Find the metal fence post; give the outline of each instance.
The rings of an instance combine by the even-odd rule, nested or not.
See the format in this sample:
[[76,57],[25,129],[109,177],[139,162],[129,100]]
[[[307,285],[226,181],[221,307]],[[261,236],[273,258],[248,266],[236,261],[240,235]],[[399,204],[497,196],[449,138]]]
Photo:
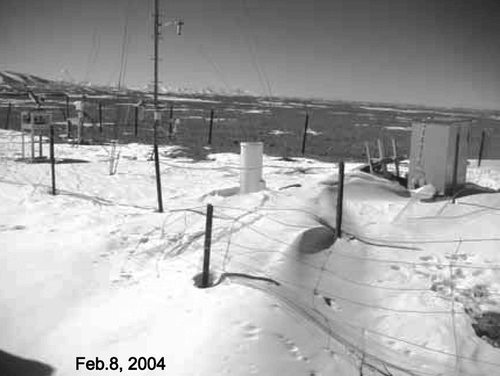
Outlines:
[[344,162],[340,160],[339,164],[338,187],[337,203],[336,216],[336,234],[337,238],[341,238],[342,226],[343,197],[344,185]]
[[207,206],[205,236],[204,250],[203,269],[201,287],[204,288],[209,287],[210,259],[211,245],[212,227],[213,211],[213,207],[210,203]]

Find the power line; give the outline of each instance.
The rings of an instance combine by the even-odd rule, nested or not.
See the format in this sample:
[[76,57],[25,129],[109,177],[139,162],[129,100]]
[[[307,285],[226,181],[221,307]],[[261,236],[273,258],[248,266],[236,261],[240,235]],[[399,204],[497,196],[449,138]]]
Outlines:
[[132,4],[132,0],[129,1],[125,9],[124,22],[124,28],[123,33],[121,53],[120,64],[120,68],[118,82],[118,88],[121,89],[125,78],[128,59],[128,51],[130,43],[130,37],[128,29]]
[[203,45],[200,43],[198,46],[198,51],[203,58],[207,61],[209,62],[215,73],[226,89],[226,90],[231,91],[231,89],[227,82],[227,81],[224,75],[221,70],[215,62],[210,58],[208,54],[206,54],[203,48]]
[[[263,76],[256,60],[255,55],[250,39],[248,35],[243,33],[243,28],[242,21],[241,17],[237,17],[239,27],[239,31],[241,36],[246,42],[250,57],[250,61],[253,68],[257,74],[257,75],[261,89],[264,94],[266,93],[266,85],[265,87]],[[249,11],[247,6],[245,0],[242,0],[242,4],[243,14],[248,20],[249,18]]]

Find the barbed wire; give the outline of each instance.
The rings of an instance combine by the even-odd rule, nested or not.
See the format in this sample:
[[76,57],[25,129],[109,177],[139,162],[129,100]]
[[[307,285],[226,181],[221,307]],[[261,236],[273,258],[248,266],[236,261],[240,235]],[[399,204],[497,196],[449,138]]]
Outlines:
[[[360,348],[356,343],[335,331],[331,329],[331,322],[345,323],[349,326],[361,331],[368,331],[365,327],[353,324],[337,317],[326,319],[326,325],[319,322],[310,311],[312,311],[319,316],[325,321],[325,314],[316,308],[309,309],[298,303],[296,298],[290,298],[283,294],[279,294],[275,290],[268,287],[269,285],[256,284],[252,281],[244,280],[236,280],[236,282],[258,289],[277,298],[288,306],[292,308],[292,310],[305,318],[307,322],[316,325],[328,335],[328,339],[333,338],[350,350],[357,352],[359,357],[364,354],[373,361],[381,363],[387,373],[376,370],[381,374],[390,376],[392,373],[387,371],[387,367],[404,373],[408,375],[431,375],[436,376],[435,372],[428,372],[421,370],[412,370],[382,358],[365,349]],[[419,344],[411,343],[431,352],[433,350]],[[465,376],[467,375],[474,376],[474,374],[465,373],[462,370],[461,375]],[[286,285],[285,281],[279,280],[280,286]],[[440,365],[441,368],[453,369],[452,367]],[[410,342],[404,339],[401,339],[401,343]],[[397,341],[398,337],[388,337]],[[392,348],[388,350],[394,351]],[[450,356],[455,355],[450,353]]]
[[[400,287],[384,286],[377,284],[355,280],[340,274],[331,270],[325,270],[324,273],[326,273],[337,279],[359,286],[368,288],[392,291],[409,292],[422,293],[427,292],[430,294],[435,294],[431,287],[425,288],[408,288]],[[248,254],[263,253],[273,253],[278,254],[282,257],[296,261],[302,265],[315,270],[320,270],[319,267],[309,263],[300,257],[288,254],[280,250],[263,249],[262,247],[254,247],[246,245],[233,241],[231,244],[236,247],[249,250],[246,252],[237,252],[237,256],[244,256]],[[454,291],[466,292],[470,292],[470,289],[464,288],[454,287]],[[500,293],[497,294],[489,292],[487,296],[500,296]]]
[[[301,264],[318,272],[315,286],[305,286],[274,275],[267,276],[283,285],[300,289],[308,294],[311,293],[313,310],[323,317],[328,328],[328,332],[332,334],[331,319],[317,308],[315,296],[321,294],[323,298],[333,299],[364,308],[398,313],[422,315],[451,315],[455,341],[455,354],[450,352],[432,348],[404,339],[380,333],[365,326],[357,326],[338,317],[333,317],[337,321],[344,321],[346,325],[360,329],[379,336],[420,348],[435,354],[442,354],[460,360],[470,361],[495,367],[500,367],[498,363],[485,361],[460,355],[458,347],[455,318],[457,314],[466,315],[466,312],[455,312],[455,292],[467,290],[456,288],[452,282],[451,291],[451,310],[415,310],[394,308],[365,302],[328,291],[320,287],[321,280],[326,276],[330,275],[343,281],[359,286],[376,289],[406,292],[412,291],[416,293],[431,292],[427,289],[417,289],[380,286],[339,275],[326,267],[332,257],[350,258],[357,261],[431,267],[449,268],[451,281],[455,280],[453,268],[463,268],[485,270],[500,270],[500,265],[486,265],[455,263],[453,257],[449,263],[426,262],[386,259],[355,255],[340,251],[339,247],[334,247],[327,251],[321,266],[314,265],[295,255],[288,254],[281,249],[268,249],[240,244],[232,239],[235,232],[244,229],[259,235],[271,242],[289,248],[295,244],[275,237],[242,219],[245,215],[257,215],[257,220],[266,219],[285,227],[296,230],[306,229],[310,226],[293,223],[272,217],[269,213],[275,213],[294,212],[307,215],[314,219],[320,224],[326,222],[313,211],[302,208],[256,207],[251,209],[227,205],[214,205],[216,209],[220,209],[222,213],[216,214],[216,218],[229,221],[231,228],[227,235],[224,230],[228,227],[227,223],[218,228],[220,233],[219,242],[225,235],[229,238],[223,259],[222,269],[214,266],[213,270],[223,273],[228,272],[228,265],[227,258],[229,254],[237,258],[237,262],[244,264],[245,258],[258,252],[279,254],[283,257],[290,258]],[[386,246],[390,246],[400,250],[416,250],[403,244],[457,244],[455,255],[464,243],[499,242],[500,238],[440,239],[403,239],[377,238],[346,232],[346,234],[365,242],[381,242],[387,242]],[[203,211],[204,205],[197,205],[189,207],[172,209],[167,212],[174,213],[180,212],[196,214],[202,216],[206,215]],[[42,177],[37,184],[22,182],[17,183],[39,187],[50,187],[40,182],[47,177]],[[253,265],[246,262],[246,266],[249,270],[260,271],[260,265]],[[226,214],[223,210],[241,212],[241,216],[233,216]],[[175,257],[191,261],[182,253],[176,253]],[[203,238],[198,236],[187,246],[195,246],[197,241]],[[32,178],[27,175],[18,175],[17,170],[16,175],[28,181]],[[82,195],[62,190],[62,193],[71,194],[77,197]],[[238,252],[234,247],[248,250],[253,252]],[[169,223],[165,220],[162,226],[162,232]],[[109,201],[109,205],[122,205],[122,204]],[[484,209],[500,210],[485,205]],[[233,229],[238,222],[242,227]],[[457,202],[467,206],[468,203]],[[479,206],[472,203],[470,206]],[[149,210],[152,208],[142,207]],[[191,262],[195,266],[199,266]]]
[[[425,346],[418,343],[407,340],[403,338],[393,336],[368,328],[364,326],[357,325],[340,317],[337,315],[335,315],[332,310],[331,314],[335,316],[331,319],[340,322],[354,328],[360,330],[367,330],[365,331],[379,336],[383,338],[391,339],[391,340],[407,344],[411,346],[416,347],[435,354],[440,354],[455,358],[457,358],[481,364],[490,365],[496,367],[500,367],[500,363],[486,361],[453,353],[446,351]],[[273,278],[279,282],[281,286],[289,286],[296,287],[297,284],[286,280],[282,278]],[[270,288],[268,287],[262,290],[269,292]],[[284,296],[277,294],[273,295],[280,297]],[[462,372],[461,375],[465,375],[468,373]],[[445,313],[450,314],[450,312],[448,311]],[[317,310],[316,307],[312,309]]]
[[[449,266],[449,264],[445,263],[429,262],[425,261],[423,262],[405,261],[390,259],[381,259],[369,257],[361,256],[356,256],[342,252],[338,252],[335,254],[342,258],[346,258],[355,260],[372,262],[386,264],[398,264],[414,266],[423,266],[430,267],[445,268]],[[489,270],[500,270],[500,265],[494,264],[492,266],[468,264],[454,264],[455,267],[460,268],[466,269]],[[459,240],[456,244],[462,244]]]

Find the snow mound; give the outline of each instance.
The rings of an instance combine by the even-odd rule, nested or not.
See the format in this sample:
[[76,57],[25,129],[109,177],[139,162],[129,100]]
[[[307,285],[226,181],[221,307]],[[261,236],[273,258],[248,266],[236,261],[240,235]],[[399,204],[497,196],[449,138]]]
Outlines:
[[[213,154],[201,162],[170,157],[177,146],[160,147],[164,213],[157,213],[155,178],[150,145],[132,144],[119,146],[122,158],[115,175],[109,175],[110,145],[78,146],[56,145],[56,157],[85,160],[86,164],[57,164],[57,196],[50,196],[50,165],[17,163],[20,153],[19,132],[0,130],[0,302],[0,350],[25,358],[36,359],[53,367],[57,375],[87,375],[96,371],[75,370],[75,357],[109,359],[116,357],[127,375],[130,357],[164,358],[166,369],[133,371],[137,375],[191,375],[195,374],[344,375],[374,374],[493,375],[500,373],[499,349],[475,333],[500,307],[500,279],[499,228],[500,193],[481,193],[450,200],[427,202],[393,182],[361,172],[355,164],[346,165],[342,234],[335,234],[338,182],[337,165],[298,158],[290,161],[264,156],[265,190],[247,195],[236,194],[239,177],[238,154]],[[198,289],[192,282],[202,269],[205,242],[206,204],[214,205],[210,267],[215,283],[211,289]],[[485,161],[480,169],[469,165],[468,181],[500,187],[499,161]]]

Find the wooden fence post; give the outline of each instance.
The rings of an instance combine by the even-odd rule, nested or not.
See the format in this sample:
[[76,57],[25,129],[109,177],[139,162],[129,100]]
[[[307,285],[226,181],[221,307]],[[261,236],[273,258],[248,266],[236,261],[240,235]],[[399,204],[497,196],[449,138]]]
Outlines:
[[40,132],[39,137],[39,157],[42,158],[43,156],[43,150],[42,139],[42,135]]
[[213,125],[214,111],[212,107],[210,114],[209,132],[208,137],[208,145],[211,145],[212,141],[212,137]]
[[153,149],[155,168],[155,173],[157,193],[158,208],[158,212],[163,213],[163,205],[162,192],[161,181],[160,166],[158,146],[157,139],[157,129],[161,119],[161,113],[155,108],[154,117],[153,140],[153,144],[154,148]]
[[156,179],[157,193],[158,207],[158,211],[159,213],[163,213],[164,209],[163,208],[162,191],[161,182],[160,167],[159,158],[158,146],[156,142],[154,144],[154,151],[155,171]]
[[52,188],[51,193],[52,195],[56,195],[56,188],[55,167],[55,163],[54,142],[54,126],[52,123],[50,126],[50,153],[51,173]]
[[69,119],[70,115],[69,104],[69,97],[70,96],[66,95],[66,119]]
[[72,124],[70,119],[68,118],[66,121],[66,136],[67,142],[71,137],[71,126]]
[[99,132],[102,133],[102,104],[100,101],[98,106],[99,116]]
[[169,137],[172,137],[173,135],[173,111],[174,107],[173,102],[171,104],[170,102],[169,120],[169,134],[168,132]]
[[111,149],[109,163],[109,175],[113,175],[114,173],[115,155],[116,151],[117,141],[116,140],[112,140],[111,143]]
[[365,149],[367,157],[367,159],[369,167],[370,173],[373,174],[373,167],[370,153],[370,149],[368,143],[369,142],[365,142]]
[[113,139],[118,140],[119,138],[119,125],[121,114],[120,109],[117,110],[117,115],[114,123],[113,130]]
[[5,128],[7,130],[9,129],[9,125],[11,112],[12,104],[10,101],[9,104],[7,111],[7,115],[6,119]]
[[305,154],[306,142],[307,135],[309,122],[309,113],[306,113],[306,115],[304,129],[302,144],[302,149],[301,151],[303,156]]
[[481,134],[480,148],[479,149],[478,162],[477,167],[480,167],[483,155],[484,148],[485,134],[485,130],[483,130]]
[[397,144],[395,139],[393,138],[392,140],[393,156],[395,168],[395,172],[397,177],[399,177],[400,174],[399,169],[399,164],[397,150]]
[[210,204],[208,204],[207,207],[206,219],[205,234],[204,253],[202,278],[201,287],[205,288],[209,286],[210,264],[211,240],[212,232],[213,206]]
[[135,106],[134,126],[134,134],[136,138],[138,135],[138,120],[139,110],[139,106]]
[[[457,188],[457,183],[458,163],[459,151],[460,137],[460,133],[458,130],[456,138],[455,153],[454,163],[453,167],[452,186],[452,192],[453,196],[456,192]],[[453,203],[455,202],[455,198],[453,198]]]
[[342,227],[342,220],[343,202],[344,180],[344,161],[339,161],[338,186],[337,204],[336,213],[336,234],[337,238],[341,238]]
[[385,153],[383,144],[381,139],[377,139],[378,151],[379,155],[379,159],[382,160],[385,158]]
[[382,141],[381,139],[377,139],[377,141],[379,157],[381,171],[384,172],[386,171],[386,166],[384,162],[385,156],[384,146]]

